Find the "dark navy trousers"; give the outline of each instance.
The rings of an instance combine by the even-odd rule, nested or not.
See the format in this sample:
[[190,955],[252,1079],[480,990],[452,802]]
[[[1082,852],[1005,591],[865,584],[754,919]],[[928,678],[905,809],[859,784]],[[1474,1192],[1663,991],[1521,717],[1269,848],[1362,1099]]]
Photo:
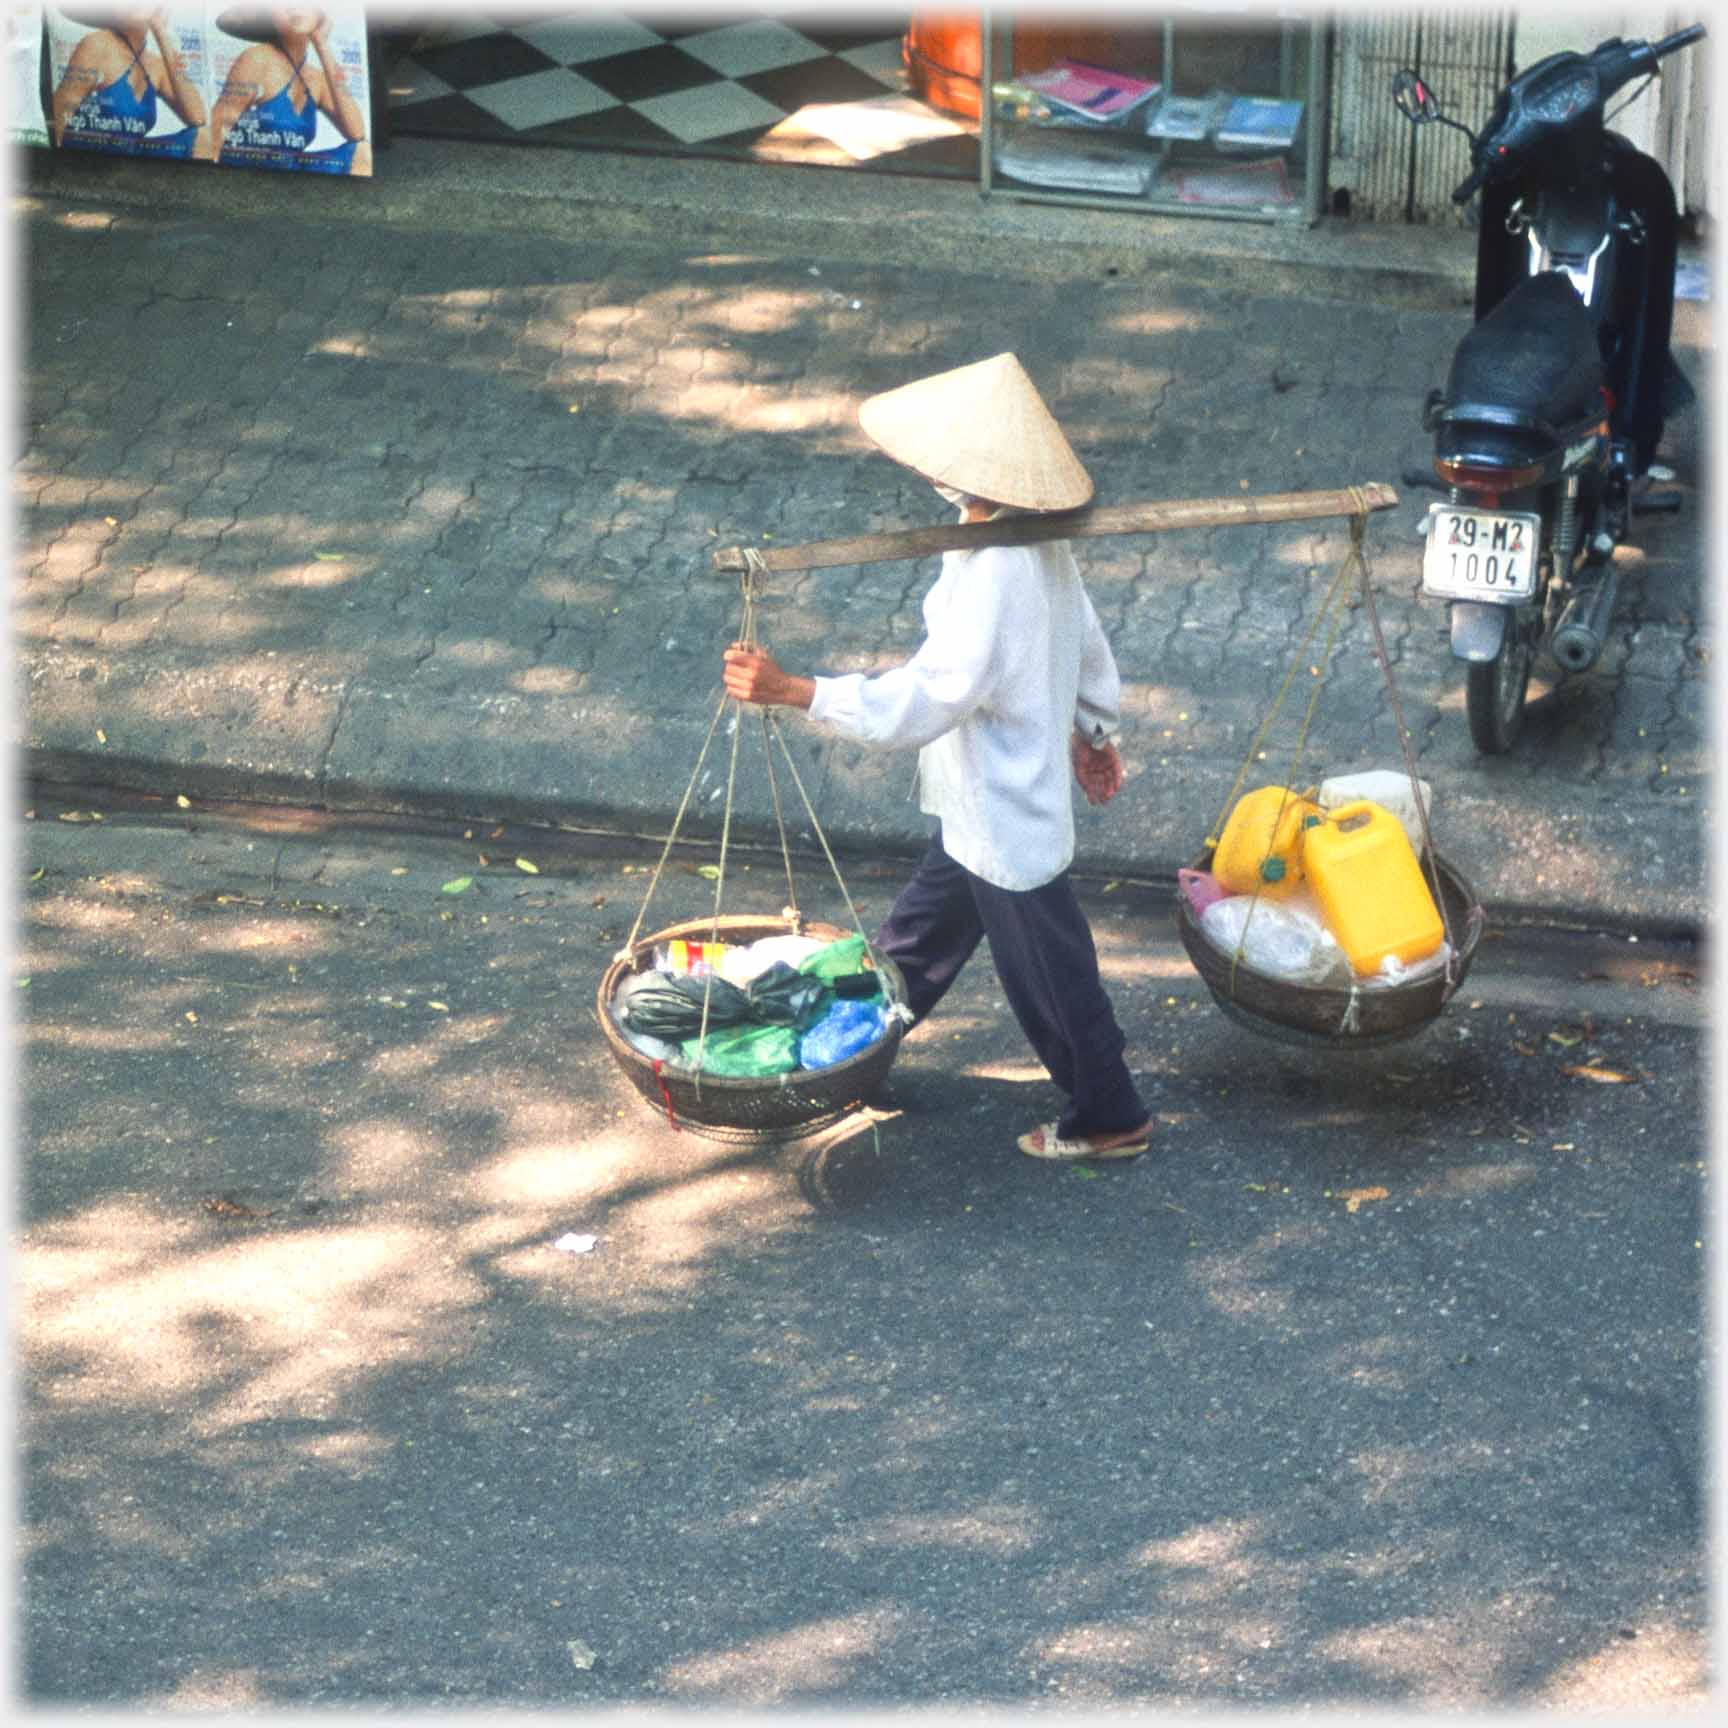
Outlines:
[[876,935],[875,944],[904,974],[909,1007],[919,1023],[936,1007],[982,939],[987,938],[994,965],[1014,1014],[1042,1064],[1070,1101],[1057,1127],[1061,1137],[1104,1134],[1141,1127],[1150,1117],[1123,1059],[1126,1041],[1102,986],[1093,938],[1066,871],[1051,882],[1026,892],[1005,890],[974,876],[945,852],[938,829],[918,867]]

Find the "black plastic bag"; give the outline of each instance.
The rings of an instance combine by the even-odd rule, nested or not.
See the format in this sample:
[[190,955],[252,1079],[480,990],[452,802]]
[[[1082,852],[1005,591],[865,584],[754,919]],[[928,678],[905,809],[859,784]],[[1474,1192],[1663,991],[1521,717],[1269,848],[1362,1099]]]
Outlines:
[[823,1017],[831,1000],[829,989],[823,980],[800,972],[784,962],[775,962],[748,983],[747,992],[752,1018],[764,1023],[789,1025],[801,1033]]
[[758,1018],[746,993],[720,978],[654,971],[640,975],[626,984],[628,994],[622,1005],[622,1020],[631,1031],[675,1043],[697,1036],[703,1027],[704,1000],[707,1004],[707,1023],[710,1028],[732,1025]]

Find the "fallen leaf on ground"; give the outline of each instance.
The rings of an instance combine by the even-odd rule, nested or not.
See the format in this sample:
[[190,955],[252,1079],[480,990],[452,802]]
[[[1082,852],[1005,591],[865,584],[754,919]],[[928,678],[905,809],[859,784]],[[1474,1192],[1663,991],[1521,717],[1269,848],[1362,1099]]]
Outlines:
[[190,801],[188,797],[183,794],[176,795],[176,803],[179,808],[184,809],[190,808]]
[[318,561],[335,562],[344,561],[347,555],[341,552],[335,552],[315,551],[314,556]]
[[1568,1048],[1575,1046],[1583,1041],[1582,1036],[1557,1032],[1550,1032],[1547,1036],[1549,1040],[1563,1047]]
[[1695,985],[1698,981],[1698,973],[1688,968],[1661,965],[1640,974],[1640,983],[1648,990],[1669,982]]
[[575,1668],[583,1671],[592,1670],[598,1659],[596,1652],[580,1640],[569,1640],[566,1647]]
[[1536,1047],[1520,1040],[1513,1040],[1513,1049],[1523,1057],[1532,1057],[1539,1053]]
[[460,894],[472,887],[474,879],[470,876],[463,876],[449,881],[442,885],[441,891],[446,894]]
[[1345,1201],[1347,1210],[1354,1214],[1364,1202],[1383,1200],[1389,1197],[1389,1191],[1382,1186],[1371,1187],[1340,1191],[1339,1197]]
[[720,871],[718,866],[711,864],[705,864],[698,867],[697,873],[707,879],[712,880],[718,879]]
[[1635,1083],[1640,1079],[1640,1075],[1590,1064],[1564,1066],[1560,1071],[1563,1075],[1603,1083]]
[[254,1220],[272,1216],[271,1211],[255,1208],[224,1195],[206,1196],[201,1203],[204,1209],[216,1215],[230,1218]]
[[518,857],[514,861],[518,869],[531,875],[539,873],[538,867],[528,859]]
[[103,729],[99,728],[95,731],[98,742],[105,745],[107,742],[107,735]]
[[428,1006],[435,1010],[443,1012],[449,1012],[448,1005],[442,1001],[434,999],[429,999]]
[[82,812],[69,811],[60,813],[59,820],[70,823],[80,823],[90,820],[90,816]]

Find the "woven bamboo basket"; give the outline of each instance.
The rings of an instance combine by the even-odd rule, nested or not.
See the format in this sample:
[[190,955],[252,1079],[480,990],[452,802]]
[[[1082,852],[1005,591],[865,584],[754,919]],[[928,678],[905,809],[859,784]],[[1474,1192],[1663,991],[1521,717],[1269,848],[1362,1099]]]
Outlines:
[[[614,960],[598,984],[597,1015],[607,1043],[620,1069],[648,1103],[680,1126],[714,1139],[745,1143],[803,1138],[835,1123],[865,1104],[881,1085],[896,1057],[904,1026],[892,1017],[885,1036],[855,1056],[831,1067],[760,1078],[700,1075],[668,1070],[630,1044],[617,1024],[611,1004],[626,977],[651,969],[654,948],[674,940],[717,940],[743,945],[764,937],[800,934],[828,943],[856,933],[821,922],[743,915],[689,919],[640,938],[631,953]],[[904,983],[898,970],[885,956],[875,955],[891,999],[904,1000]]]
[[[1437,1017],[1466,976],[1484,929],[1484,913],[1469,882],[1436,852],[1433,859],[1445,920],[1456,948],[1450,980],[1443,972],[1400,985],[1350,988],[1296,984],[1253,971],[1216,946],[1204,933],[1184,894],[1177,894],[1177,924],[1184,948],[1220,1008],[1234,1021],[1275,1041],[1307,1047],[1367,1047],[1395,1042],[1418,1034]],[[1212,848],[1205,849],[1192,867],[1208,871],[1212,861]]]

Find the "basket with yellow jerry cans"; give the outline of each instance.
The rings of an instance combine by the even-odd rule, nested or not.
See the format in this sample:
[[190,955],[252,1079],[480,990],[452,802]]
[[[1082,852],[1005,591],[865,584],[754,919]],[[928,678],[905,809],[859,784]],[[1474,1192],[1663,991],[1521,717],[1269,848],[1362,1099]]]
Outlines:
[[1481,935],[1484,914],[1468,881],[1433,850],[1427,835],[1431,787],[1405,775],[1383,771],[1331,779],[1301,791],[1275,784],[1252,789],[1236,800],[1216,837],[1179,877],[1177,921],[1185,949],[1222,1010],[1255,1030],[1285,1041],[1372,1044],[1413,1036],[1434,1019],[1464,980]]

